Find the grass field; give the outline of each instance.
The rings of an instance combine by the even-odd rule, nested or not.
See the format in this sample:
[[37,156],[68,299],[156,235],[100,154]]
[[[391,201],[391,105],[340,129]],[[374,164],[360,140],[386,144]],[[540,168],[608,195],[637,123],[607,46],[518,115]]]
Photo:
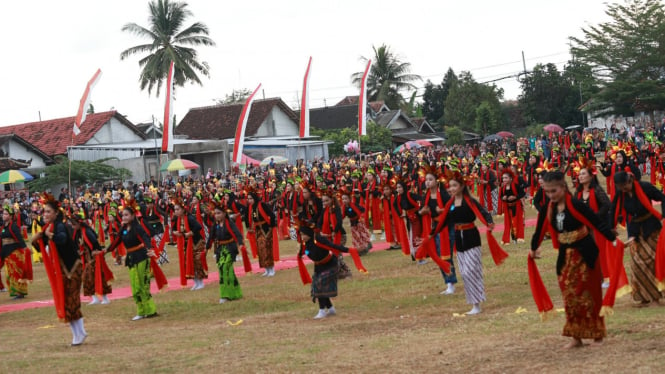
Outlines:
[[[569,339],[560,336],[565,319],[562,312],[542,323],[530,293],[526,266],[527,244],[504,246],[511,256],[499,267],[494,265],[485,246],[483,254],[487,300],[480,315],[459,317],[471,307],[466,304],[461,278],[455,294],[450,296],[438,295],[445,287],[438,269],[431,262],[420,267],[397,251],[378,251],[362,258],[370,274],[364,275],[355,272],[352,279],[339,281],[340,296],[333,300],[339,315],[321,320],[312,320],[319,307],[310,300],[308,286],[302,286],[296,269],[279,271],[273,279],[252,275],[240,278],[244,299],[220,305],[217,287],[213,284],[200,291],[177,290],[173,283],[170,291],[154,295],[160,317],[132,322],[136,307],[131,299],[114,300],[111,305],[82,306],[88,337],[83,347],[70,347],[71,335],[68,324],[58,323],[53,307],[0,314],[1,373],[135,372],[230,372],[234,373],[277,372],[403,373],[408,372],[497,372],[662,373],[665,369],[665,307],[632,308],[629,295],[617,300],[614,315],[606,320],[608,336],[603,346],[566,350],[560,349]],[[554,272],[555,252],[546,241],[539,268],[557,309],[563,307]],[[26,301],[50,299],[50,290],[41,265],[35,267],[35,280]],[[128,273],[124,267],[113,266],[117,287],[128,287]],[[282,257],[295,255],[295,243],[282,240]],[[168,277],[177,276],[178,262],[172,262],[164,267]],[[7,294],[0,294],[0,304],[11,303]],[[535,211],[528,207],[527,218],[535,217]],[[519,308],[526,308],[526,313],[516,313]],[[534,228],[527,228],[528,240]]]

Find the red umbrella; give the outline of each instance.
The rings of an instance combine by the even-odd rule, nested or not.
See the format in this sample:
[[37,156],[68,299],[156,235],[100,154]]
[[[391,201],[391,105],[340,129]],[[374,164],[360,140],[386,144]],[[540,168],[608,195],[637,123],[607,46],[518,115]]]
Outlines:
[[560,126],[556,124],[552,123],[551,124],[545,125],[543,129],[546,131],[551,132],[562,132],[565,130]]
[[502,138],[515,137],[513,136],[515,135],[510,132],[506,131],[503,131],[499,132],[495,135],[501,136]]
[[433,144],[427,140],[419,139],[420,140],[415,140],[414,142],[420,145],[425,147],[429,147],[433,146]]

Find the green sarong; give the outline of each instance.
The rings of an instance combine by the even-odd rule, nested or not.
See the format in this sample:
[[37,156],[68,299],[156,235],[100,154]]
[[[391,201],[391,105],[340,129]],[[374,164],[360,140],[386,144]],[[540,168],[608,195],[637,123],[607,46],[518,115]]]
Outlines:
[[144,316],[152,315],[156,313],[156,307],[150,292],[150,282],[151,276],[149,259],[146,259],[129,268],[130,282],[133,298],[137,305],[137,315]]
[[217,261],[217,266],[219,270],[220,298],[225,298],[231,300],[239,299],[242,298],[242,292],[237,278],[235,274],[233,265],[234,259],[230,252],[228,251],[227,246],[222,246],[221,252]]

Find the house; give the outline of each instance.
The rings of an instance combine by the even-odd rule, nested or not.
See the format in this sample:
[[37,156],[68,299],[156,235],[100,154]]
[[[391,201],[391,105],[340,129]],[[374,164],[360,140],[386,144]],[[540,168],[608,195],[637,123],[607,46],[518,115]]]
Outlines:
[[[183,135],[190,139],[234,139],[238,123],[244,103],[236,103],[232,104],[219,105],[195,108],[190,109],[183,119],[174,130],[176,135]],[[252,104],[245,131],[245,137],[251,137],[260,138],[280,136],[299,136],[299,119],[295,112],[280,98],[270,98],[262,100],[255,100]]]
[[[245,131],[245,137],[243,153],[252,158],[259,160],[272,156],[280,156],[287,157],[291,163],[295,164],[297,159],[304,159],[308,160],[320,157],[328,158],[327,142],[313,138],[299,139],[299,116],[280,98],[270,98],[261,100],[255,100],[252,104]],[[244,103],[231,104],[210,106],[190,109],[183,119],[174,131],[177,136],[189,139],[208,140],[226,140],[229,152],[225,152],[224,166],[231,156],[238,123]]]
[[[400,110],[390,110],[383,101],[377,101],[368,103],[366,112],[367,118],[372,120],[376,123],[389,129],[392,133],[392,141],[394,145],[399,145],[411,140],[427,140],[433,143],[437,143],[444,142],[442,138],[434,134],[434,130],[426,120],[422,119],[417,122],[414,121]],[[358,96],[347,96],[332,107],[327,107],[310,109],[310,123],[312,127],[329,131],[332,130],[340,130],[344,128],[357,128],[358,124]]]
[[162,129],[154,124],[153,122],[147,122],[143,123],[136,124],[136,127],[144,134],[147,139],[161,139],[163,134]]
[[19,136],[11,133],[9,134],[0,135],[0,172],[12,169],[22,169],[28,172],[41,169],[53,162],[52,158],[47,155]]
[[66,155],[68,146],[100,144],[109,144],[132,141],[142,141],[146,137],[130,121],[116,111],[88,114],[80,129],[81,133],[73,137],[73,125],[76,117],[69,117],[0,127],[0,135],[14,134],[50,158],[60,155]]

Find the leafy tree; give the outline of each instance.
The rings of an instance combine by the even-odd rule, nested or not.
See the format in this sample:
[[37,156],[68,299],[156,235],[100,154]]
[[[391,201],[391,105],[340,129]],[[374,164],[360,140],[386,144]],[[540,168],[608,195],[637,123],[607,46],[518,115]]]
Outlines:
[[429,79],[425,85],[425,91],[423,95],[423,104],[422,106],[424,115],[430,123],[434,124],[435,128],[443,130],[444,115],[445,111],[444,104],[452,86],[452,85],[456,84],[457,77],[451,67],[449,68],[441,84],[434,85]]
[[[114,180],[123,180],[131,177],[132,173],[128,169],[122,168],[117,168],[103,163],[111,159],[110,157],[92,162],[84,161],[71,161],[71,181],[73,185],[82,185]],[[30,191],[43,191],[55,185],[68,183],[70,174],[70,164],[67,158],[63,156],[57,156],[55,164],[47,166],[44,170],[45,176],[27,183]]]
[[450,146],[464,144],[464,134],[462,130],[458,127],[454,126],[446,126],[445,130],[446,140],[446,144]]
[[659,0],[628,0],[623,4],[608,4],[606,12],[611,20],[601,24],[582,29],[583,37],[571,37],[572,44],[571,53],[582,62],[593,67],[593,75],[598,81],[601,90],[592,96],[593,104],[589,109],[601,109],[612,108],[611,113],[633,115],[636,106],[647,111],[665,108],[665,71],[662,64],[665,59],[665,5]]
[[207,36],[209,32],[208,28],[204,23],[196,22],[185,28],[184,23],[193,13],[187,9],[188,3],[165,0],[152,0],[149,4],[149,27],[144,27],[134,23],[128,23],[122,27],[122,31],[129,32],[150,40],[147,44],[138,45],[127,49],[121,53],[120,58],[123,60],[133,55],[147,53],[149,54],[139,60],[139,65],[142,69],[139,80],[141,91],[147,87],[149,95],[154,87],[156,90],[156,95],[159,96],[161,87],[168,74],[171,61],[174,61],[174,85],[183,86],[188,80],[202,85],[197,72],[205,76],[209,76],[209,65],[205,62],[199,62],[196,50],[191,46],[214,46],[215,42]]
[[[421,80],[420,75],[410,74],[411,67],[410,63],[401,61],[397,55],[393,54],[389,47],[385,45],[381,45],[378,49],[374,46],[372,46],[374,54],[367,80],[367,96],[369,101],[376,101],[383,100],[390,109],[400,108],[400,105],[404,100],[401,94],[402,90],[417,89],[412,82]],[[364,71],[352,74],[352,83],[360,87]],[[361,56],[361,60],[366,62],[370,59]]]
[[242,88],[238,90],[233,90],[231,94],[226,94],[224,99],[216,99],[217,104],[225,105],[228,104],[240,103],[244,103],[249,96],[251,95],[252,91],[246,88]]
[[575,83],[575,76],[573,72],[566,74],[561,74],[553,63],[536,65],[531,73],[522,80],[522,93],[519,97],[519,102],[529,123],[555,123],[564,126],[579,124],[583,117],[578,108],[581,104],[579,89]]
[[476,108],[475,126],[474,131],[480,134],[485,135],[496,132],[500,129],[501,117],[502,113],[491,106],[490,102],[484,101]]
[[445,108],[444,117],[445,123],[457,126],[461,129],[467,131],[474,131],[476,126],[477,108],[485,101],[494,118],[496,118],[496,122],[492,122],[493,127],[500,128],[503,124],[503,118],[499,100],[503,98],[503,89],[497,88],[496,85],[489,85],[481,84],[475,81],[469,72],[462,72],[452,86],[444,104]]

